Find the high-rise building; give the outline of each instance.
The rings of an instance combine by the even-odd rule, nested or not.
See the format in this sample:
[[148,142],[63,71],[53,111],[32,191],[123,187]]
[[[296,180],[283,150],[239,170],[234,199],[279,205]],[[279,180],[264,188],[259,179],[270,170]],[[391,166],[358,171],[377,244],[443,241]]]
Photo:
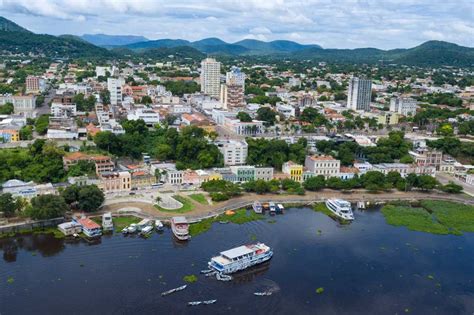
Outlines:
[[211,96],[215,98],[219,98],[220,94],[220,71],[221,63],[216,61],[214,58],[205,58],[201,63],[201,74],[200,78],[201,84],[201,92],[207,95]]
[[26,86],[26,93],[39,93],[44,91],[45,89],[45,81],[43,78],[36,76],[28,75],[25,80]]
[[122,103],[122,87],[125,83],[125,82],[124,78],[108,78],[107,81],[107,89],[109,90],[110,94],[110,104],[113,105],[118,105]]
[[370,111],[371,93],[371,80],[362,78],[352,77],[349,83],[347,107],[353,110]]
[[247,156],[248,152],[248,144],[243,140],[223,140],[225,141],[220,141],[216,144],[224,157],[224,165],[228,166],[233,165],[242,165],[246,163]]
[[397,97],[399,98],[392,98],[390,102],[390,111],[401,115],[408,116],[414,116],[416,113],[417,106],[417,102],[415,99],[411,98]]
[[221,95],[221,100],[225,108],[239,107],[243,107],[245,104],[244,96],[245,88],[245,74],[240,69],[236,67],[232,67],[231,71],[226,73],[226,83],[222,86]]

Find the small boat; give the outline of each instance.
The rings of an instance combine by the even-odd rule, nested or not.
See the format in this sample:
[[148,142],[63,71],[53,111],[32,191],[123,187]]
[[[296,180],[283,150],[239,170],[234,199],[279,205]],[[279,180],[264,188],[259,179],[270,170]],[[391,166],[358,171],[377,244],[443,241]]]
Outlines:
[[137,228],[137,230],[141,231],[142,230],[149,226],[151,226],[153,225],[153,221],[149,219],[144,219],[142,220],[138,223],[136,224]]
[[73,235],[74,238],[78,238],[79,236],[79,234],[75,233]]
[[272,295],[272,292],[268,291],[264,291],[266,292],[254,292],[254,295],[257,296],[268,296]]
[[350,202],[340,199],[327,199],[325,205],[326,203],[326,207],[338,217],[343,219],[351,221],[354,220],[354,216],[352,210]]
[[204,276],[209,277],[216,275],[217,273],[217,271],[213,271],[209,273],[204,274],[206,275]]
[[217,280],[222,281],[231,281],[233,279],[232,276],[219,273],[217,273],[216,276]]
[[203,274],[207,274],[213,272],[213,270],[209,269],[205,270],[201,270],[200,273]]
[[123,235],[128,234],[128,228],[126,227],[124,228],[123,228],[121,232],[123,233],[121,234],[125,234]]
[[208,305],[216,303],[218,301],[215,299],[211,300],[209,300],[201,302],[204,303],[202,304]]
[[188,302],[187,305],[190,306],[194,306],[202,304],[202,301],[194,301],[192,302]]
[[132,224],[127,228],[127,232],[130,233],[135,233],[137,230],[137,224],[134,223]]
[[269,210],[269,203],[263,203],[262,205],[262,209],[265,210]]
[[188,285],[185,285],[178,287],[164,292],[160,294],[163,296],[166,296],[173,293],[184,290],[187,286]]
[[252,205],[252,207],[255,213],[261,214],[263,210],[262,206],[259,201],[254,201]]
[[105,213],[104,213],[102,217],[102,227],[104,231],[112,231],[113,229],[113,225],[112,214],[109,212]]
[[227,224],[230,222],[228,221],[219,221],[220,224]]
[[271,202],[269,204],[270,213],[271,215],[275,215],[276,213],[276,207],[275,203]]
[[155,226],[158,231],[162,231],[164,227],[163,223],[159,220],[155,220]]
[[145,235],[149,235],[153,230],[153,226],[147,226],[145,227],[141,230],[140,235],[145,236]]
[[281,204],[277,204],[277,212],[279,213],[283,213],[284,211],[284,206]]

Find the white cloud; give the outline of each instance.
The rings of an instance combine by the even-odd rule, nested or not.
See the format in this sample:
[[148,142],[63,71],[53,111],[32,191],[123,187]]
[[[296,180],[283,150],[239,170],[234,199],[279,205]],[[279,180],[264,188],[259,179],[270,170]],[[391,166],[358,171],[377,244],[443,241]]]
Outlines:
[[295,40],[305,43],[315,43],[327,47],[351,48],[358,47],[375,47],[384,48],[411,47],[427,40],[434,39],[448,40],[464,45],[472,46],[474,35],[473,7],[472,0],[445,1],[421,0],[340,0],[336,1],[324,0],[151,0],[0,0],[0,14],[36,32],[58,34],[69,33],[74,34],[93,33],[97,28],[108,34],[133,34],[156,38],[162,36],[195,40],[207,37],[219,37],[230,42],[236,41],[246,37],[266,40],[285,39]]

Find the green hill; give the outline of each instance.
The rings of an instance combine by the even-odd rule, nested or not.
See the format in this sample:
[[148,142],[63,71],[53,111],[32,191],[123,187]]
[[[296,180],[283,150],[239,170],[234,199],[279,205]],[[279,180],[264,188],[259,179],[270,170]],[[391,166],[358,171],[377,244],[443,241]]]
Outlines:
[[31,33],[31,32],[24,28],[9,20],[5,18],[0,16],[0,31],[20,32]]

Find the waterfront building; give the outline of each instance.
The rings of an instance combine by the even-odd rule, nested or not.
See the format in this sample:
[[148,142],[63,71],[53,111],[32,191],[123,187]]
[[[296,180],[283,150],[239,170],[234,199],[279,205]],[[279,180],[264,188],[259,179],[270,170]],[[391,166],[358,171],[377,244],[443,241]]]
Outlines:
[[78,234],[82,232],[82,226],[78,223],[74,221],[70,222],[66,222],[62,223],[57,226],[59,231],[60,231],[66,236],[71,236],[75,234]]
[[247,182],[250,181],[255,180],[255,168],[254,166],[246,165],[242,165],[240,166],[231,166],[230,168],[232,172],[236,175],[236,182],[241,183]]
[[86,236],[90,237],[94,237],[99,236],[102,234],[101,230],[101,226],[90,219],[88,218],[82,218],[75,221],[82,227],[82,231]]
[[416,114],[417,106],[417,102],[416,100],[412,98],[402,97],[395,97],[390,99],[390,111],[401,115],[408,116],[413,116]]
[[224,159],[224,165],[228,166],[235,165],[242,165],[246,163],[247,156],[248,152],[248,145],[245,140],[224,140],[222,141],[218,141],[216,144],[219,149],[223,155]]
[[221,63],[216,61],[214,58],[207,58],[201,61],[201,73],[200,78],[201,88],[201,92],[205,94],[218,99],[220,95],[220,71]]
[[349,80],[348,97],[347,107],[355,111],[370,111],[371,93],[371,87],[372,83],[370,79],[358,78],[359,77],[354,77]]
[[378,164],[374,164],[373,167],[373,171],[377,171],[382,173],[386,175],[390,172],[398,172],[402,177],[406,177],[409,173],[413,173],[413,169],[408,164],[400,163],[382,163]]
[[273,175],[274,171],[273,167],[256,167],[255,170],[255,180],[262,180],[269,181],[273,179]]
[[322,174],[326,178],[339,176],[340,168],[340,161],[331,156],[322,155],[320,156],[315,155],[311,156],[307,156],[305,160],[305,168],[310,172],[317,176]]
[[282,164],[282,173],[290,175],[290,179],[291,179],[298,182],[302,182],[303,180],[303,165],[296,163],[292,161],[288,161]]
[[114,164],[111,157],[106,156],[102,155],[98,155],[86,154],[82,152],[75,152],[66,154],[63,158],[63,164],[66,171],[69,167],[76,164],[82,160],[94,163],[96,168],[96,175],[104,172],[110,172],[114,170]]

